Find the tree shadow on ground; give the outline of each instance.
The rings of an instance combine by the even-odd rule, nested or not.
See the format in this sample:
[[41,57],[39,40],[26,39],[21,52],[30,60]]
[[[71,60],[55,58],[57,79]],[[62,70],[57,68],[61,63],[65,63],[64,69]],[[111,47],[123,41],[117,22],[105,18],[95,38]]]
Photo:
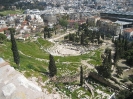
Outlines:
[[49,72],[47,72],[47,70],[41,66],[36,67],[31,64],[28,64],[27,67],[28,69],[32,69],[33,70],[44,74],[48,76],[49,76]]
[[133,84],[133,74],[131,75],[129,75],[129,79]]

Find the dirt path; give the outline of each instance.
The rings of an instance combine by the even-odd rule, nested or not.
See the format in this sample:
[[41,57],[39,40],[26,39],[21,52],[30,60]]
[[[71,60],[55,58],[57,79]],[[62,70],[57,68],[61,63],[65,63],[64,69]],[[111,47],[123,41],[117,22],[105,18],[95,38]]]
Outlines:
[[87,60],[81,60],[81,62],[84,66],[88,66],[86,67],[90,69],[94,69],[96,68],[87,62],[88,61],[89,61],[89,59]]
[[24,54],[22,51],[19,51],[19,53],[25,56],[30,58],[34,58],[35,60],[48,62],[50,61],[46,59],[44,59],[33,57],[29,55]]
[[93,86],[86,82],[86,79],[85,82],[86,86],[90,89],[92,95],[91,98],[94,97],[94,91],[92,90],[94,90]]
[[59,39],[64,37],[70,33],[75,33],[75,30],[71,31],[66,31],[66,33],[57,37],[49,39],[47,40],[53,43],[55,43],[55,41]]
[[114,43],[113,45],[112,41],[108,40],[104,40],[104,44],[103,42],[102,46],[100,46],[100,48],[105,50],[106,48],[110,48],[113,52],[114,50]]

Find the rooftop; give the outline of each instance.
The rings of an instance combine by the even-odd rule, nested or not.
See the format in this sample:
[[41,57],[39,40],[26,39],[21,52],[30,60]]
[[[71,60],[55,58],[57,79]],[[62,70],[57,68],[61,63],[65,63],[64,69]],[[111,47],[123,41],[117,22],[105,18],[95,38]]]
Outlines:
[[133,28],[127,28],[123,30],[125,31],[124,32],[130,33],[133,32]]
[[125,25],[132,24],[132,22],[119,21],[118,20],[114,23],[116,23],[120,25]]

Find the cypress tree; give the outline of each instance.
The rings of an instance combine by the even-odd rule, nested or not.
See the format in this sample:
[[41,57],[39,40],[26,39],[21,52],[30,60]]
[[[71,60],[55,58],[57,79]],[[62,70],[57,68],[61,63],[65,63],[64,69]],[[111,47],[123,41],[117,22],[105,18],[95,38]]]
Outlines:
[[98,43],[99,45],[100,39],[100,33],[97,33],[97,37]]
[[119,38],[118,39],[120,43],[121,40],[121,34],[119,34]]
[[122,38],[122,43],[126,42],[125,41],[124,35]]
[[124,51],[127,51],[128,49],[128,42],[129,41],[125,40],[124,45]]
[[56,34],[56,30],[57,28],[55,24],[54,26],[55,36]]
[[54,30],[55,32],[55,36],[57,33],[56,32],[56,28]]
[[89,20],[87,18],[86,23],[88,27],[89,24]]
[[82,87],[83,83],[83,69],[81,65],[80,70],[80,84]]
[[93,31],[92,30],[91,38],[91,42],[94,43],[94,41],[95,35]]
[[103,62],[101,66],[99,66],[96,68],[99,74],[104,77],[106,78],[110,78],[111,76],[111,71],[112,73],[111,69],[111,65],[108,61],[108,57],[106,56],[103,60]]
[[71,41],[71,34],[69,32],[69,36],[67,37],[69,37],[69,41]]
[[119,58],[119,51],[118,47],[116,47],[114,57],[114,63],[116,64]]
[[55,63],[54,58],[50,53],[49,57],[49,61],[50,59],[49,64],[49,72],[51,77],[55,76],[57,73],[57,69]]
[[123,73],[123,71],[121,67],[118,67],[116,64],[116,72],[118,76],[122,75]]
[[50,29],[48,29],[48,38],[52,37],[51,36]]
[[44,39],[46,39],[46,33],[44,31]]
[[109,49],[108,56],[108,60],[109,64],[113,63],[111,61],[111,49]]
[[104,70],[100,72],[102,72],[102,76],[104,76],[106,78],[110,78],[111,76],[111,65],[108,61],[108,57],[105,57],[102,68],[104,68],[101,70]]
[[112,42],[113,44],[115,40],[114,39],[114,34],[112,38]]
[[79,33],[81,29],[81,27],[82,26],[78,25],[78,30],[77,34],[79,37]]
[[11,49],[13,53],[14,61],[19,67],[20,65],[20,59],[18,51],[16,42],[14,37],[13,30],[14,29],[10,29],[11,37],[11,42],[12,44]]
[[84,34],[82,32],[81,37],[81,42],[80,40],[82,46],[84,43]]

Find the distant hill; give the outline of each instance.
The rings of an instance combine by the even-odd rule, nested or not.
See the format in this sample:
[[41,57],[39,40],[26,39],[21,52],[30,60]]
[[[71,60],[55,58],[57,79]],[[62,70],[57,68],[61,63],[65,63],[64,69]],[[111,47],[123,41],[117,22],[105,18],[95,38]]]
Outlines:
[[14,2],[21,1],[19,0],[0,0],[0,5],[10,5],[14,3]]

